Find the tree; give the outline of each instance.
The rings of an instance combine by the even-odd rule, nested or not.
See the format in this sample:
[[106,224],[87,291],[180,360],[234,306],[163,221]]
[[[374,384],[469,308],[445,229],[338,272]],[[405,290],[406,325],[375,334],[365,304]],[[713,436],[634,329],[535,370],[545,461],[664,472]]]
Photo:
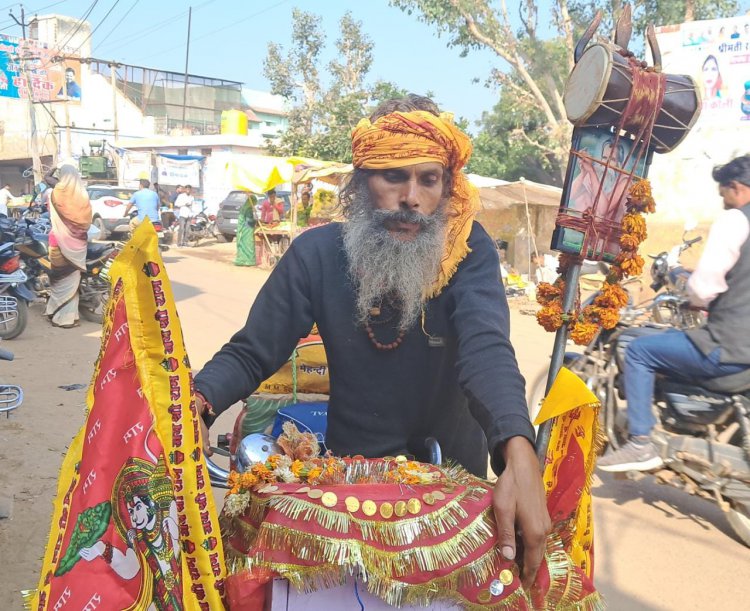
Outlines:
[[[433,26],[439,34],[448,36],[448,45],[459,48],[464,56],[474,49],[485,48],[495,53],[501,63],[488,78],[488,86],[500,86],[501,104],[509,104],[518,109],[516,124],[504,125],[505,134],[496,134],[498,123],[491,118],[492,112],[483,118],[483,124],[489,120],[488,136],[504,138],[505,152],[523,158],[529,150],[535,150],[541,166],[561,183],[567,162],[572,127],[567,120],[563,102],[564,83],[574,64],[573,53],[576,40],[597,9],[601,9],[610,20],[622,10],[624,0],[552,0],[551,23],[556,35],[550,40],[541,40],[538,35],[539,3],[535,0],[518,0],[517,4],[521,27],[516,29],[513,25],[506,0],[390,0],[391,4]],[[658,25],[692,16],[725,16],[736,11],[736,0],[637,0],[635,26],[642,29],[648,19]],[[496,146],[487,140],[488,152],[500,152]],[[602,35],[611,30],[611,26],[599,28]]]
[[283,96],[293,104],[289,116],[289,127],[277,144],[268,143],[270,153],[282,155],[300,155],[345,162],[351,161],[351,131],[372,106],[382,100],[406,93],[393,84],[380,81],[368,87],[366,81],[372,62],[373,42],[363,31],[361,21],[356,21],[348,11],[339,21],[340,35],[336,42],[337,57],[327,65],[332,82],[326,87],[320,79],[321,55],[325,47],[325,37],[321,30],[320,17],[294,8],[291,50],[285,55],[282,46],[270,42],[263,72],[271,85],[271,92]]

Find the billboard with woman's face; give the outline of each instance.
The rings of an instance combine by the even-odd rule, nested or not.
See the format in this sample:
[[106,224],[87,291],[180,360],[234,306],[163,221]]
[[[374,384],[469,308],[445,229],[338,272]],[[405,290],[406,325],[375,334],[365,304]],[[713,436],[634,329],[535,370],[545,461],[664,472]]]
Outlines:
[[693,22],[657,28],[658,40],[662,51],[664,71],[691,75],[700,85],[702,97],[702,111],[697,125],[718,124],[728,124],[740,121],[750,121],[750,16]]

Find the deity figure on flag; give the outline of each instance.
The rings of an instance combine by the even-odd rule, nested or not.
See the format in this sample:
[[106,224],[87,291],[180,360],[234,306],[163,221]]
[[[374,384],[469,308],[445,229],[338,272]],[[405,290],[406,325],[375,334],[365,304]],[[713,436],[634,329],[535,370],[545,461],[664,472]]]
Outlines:
[[177,522],[177,509],[171,482],[168,476],[163,453],[156,463],[136,457],[128,458],[118,475],[114,485],[112,498],[113,516],[117,531],[125,545],[124,551],[117,545],[101,540],[92,546],[80,550],[80,556],[89,562],[99,557],[104,559],[118,576],[126,580],[141,578],[141,587],[137,600],[131,609],[147,609],[157,611],[170,611],[182,609],[182,596],[179,533]]

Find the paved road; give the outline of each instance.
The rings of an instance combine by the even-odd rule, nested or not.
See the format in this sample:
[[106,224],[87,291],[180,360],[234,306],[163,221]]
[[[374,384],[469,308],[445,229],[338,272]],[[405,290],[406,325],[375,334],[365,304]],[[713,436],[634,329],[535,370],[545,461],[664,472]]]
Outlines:
[[[738,610],[750,607],[744,597],[750,570],[750,551],[734,538],[720,510],[713,504],[658,485],[650,477],[637,482],[616,480],[608,476],[594,479],[595,509],[596,582],[613,610]],[[28,395],[24,407],[11,421],[0,420],[0,485],[3,492],[15,495],[14,519],[0,521],[0,601],[14,601],[0,608],[18,609],[18,590],[34,586],[49,525],[50,506],[61,455],[82,421],[83,390],[65,392],[58,385],[88,381],[98,346],[96,327],[88,324],[70,331],[51,329],[35,311],[27,334],[7,345],[17,353],[17,361],[3,369],[3,378],[24,385]],[[236,268],[228,264],[232,244],[183,251],[174,249],[166,254],[167,263],[192,364],[198,369],[244,321],[250,304],[268,274],[253,268]],[[520,306],[512,309],[512,334],[522,372],[530,380],[544,367],[553,341]],[[227,412],[215,425],[213,432],[229,431],[235,414]]]

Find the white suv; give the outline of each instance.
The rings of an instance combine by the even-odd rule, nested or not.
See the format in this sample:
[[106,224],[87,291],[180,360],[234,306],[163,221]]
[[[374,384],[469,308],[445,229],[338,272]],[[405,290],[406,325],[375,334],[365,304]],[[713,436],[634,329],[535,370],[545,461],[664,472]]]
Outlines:
[[136,189],[105,185],[91,185],[87,187],[92,209],[93,218],[92,223],[100,230],[99,240],[106,240],[109,235],[115,233],[125,233],[129,231],[129,218],[123,216],[128,203]]

